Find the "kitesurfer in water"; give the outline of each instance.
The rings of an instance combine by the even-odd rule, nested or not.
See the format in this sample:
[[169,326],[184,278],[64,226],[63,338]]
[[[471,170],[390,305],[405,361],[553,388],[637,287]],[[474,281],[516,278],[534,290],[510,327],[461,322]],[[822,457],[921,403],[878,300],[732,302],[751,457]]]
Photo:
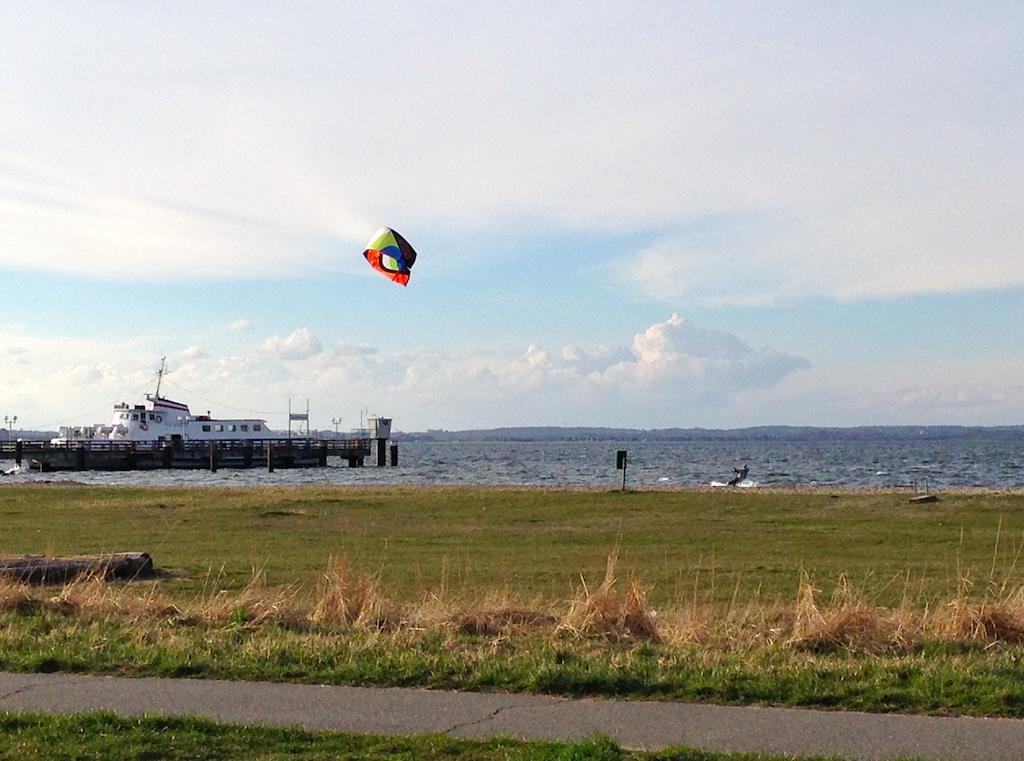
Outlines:
[[748,465],[744,464],[741,469],[733,468],[735,476],[727,482],[728,486],[737,486],[741,481],[745,480],[748,474]]

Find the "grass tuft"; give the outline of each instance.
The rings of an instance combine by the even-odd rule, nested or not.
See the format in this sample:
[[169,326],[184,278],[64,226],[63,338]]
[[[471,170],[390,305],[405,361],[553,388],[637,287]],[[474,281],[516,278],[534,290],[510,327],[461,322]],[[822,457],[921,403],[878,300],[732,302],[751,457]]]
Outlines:
[[0,577],[0,612],[12,611],[19,613],[31,613],[39,607],[39,602],[33,596],[29,587],[22,582],[6,577]]
[[305,615],[295,601],[300,588],[296,585],[288,585],[281,587],[268,585],[265,571],[261,568],[253,568],[248,582],[240,590],[218,589],[215,579],[214,590],[205,592],[194,605],[186,607],[183,612],[187,618],[201,620],[219,625],[238,626],[256,626],[269,622],[292,624],[300,622]]
[[657,613],[648,602],[647,589],[635,579],[630,579],[625,593],[618,591],[616,571],[619,558],[619,549],[617,544],[608,555],[604,579],[600,587],[592,594],[581,576],[581,591],[570,603],[569,608],[560,629],[582,637],[598,635],[617,640],[628,639],[659,644],[664,641],[656,620]]
[[332,556],[317,588],[311,619],[317,624],[383,631],[391,631],[397,629],[406,621],[400,608],[384,596],[376,579],[368,574],[353,575],[347,561]]

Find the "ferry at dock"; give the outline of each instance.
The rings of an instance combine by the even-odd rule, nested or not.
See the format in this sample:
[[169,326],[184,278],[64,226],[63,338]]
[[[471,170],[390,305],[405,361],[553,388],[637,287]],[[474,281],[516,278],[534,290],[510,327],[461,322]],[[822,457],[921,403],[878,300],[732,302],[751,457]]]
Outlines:
[[[161,396],[160,388],[165,366],[162,362],[158,375],[156,393],[145,395],[148,404],[131,404],[121,402],[113,406],[113,417],[109,424],[98,423],[86,426],[62,426],[50,443],[58,445],[69,445],[90,442],[133,442],[159,444],[174,444],[179,442],[272,441],[292,438],[291,432],[283,433],[270,429],[264,419],[252,418],[228,419],[214,418],[208,414],[193,414],[187,404]],[[290,415],[290,419],[304,419],[308,429],[308,415]]]

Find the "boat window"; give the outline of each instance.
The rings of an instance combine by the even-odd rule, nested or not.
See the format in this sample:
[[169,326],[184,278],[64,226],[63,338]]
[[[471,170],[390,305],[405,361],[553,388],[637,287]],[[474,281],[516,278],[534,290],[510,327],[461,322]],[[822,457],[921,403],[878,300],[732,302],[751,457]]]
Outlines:
[[222,432],[223,430],[223,425],[221,424],[216,424],[213,429],[217,432]]
[[262,430],[262,428],[260,424],[254,424],[253,426],[253,430],[258,432]]
[[248,424],[242,424],[241,427],[241,431],[246,432],[248,432],[249,428]]
[[212,427],[208,424],[204,424],[201,429],[205,432],[210,432]]
[[149,419],[150,421],[154,421],[155,420],[155,416],[153,413],[149,413]]
[[132,413],[131,418],[133,420],[138,420],[138,414],[136,413]]

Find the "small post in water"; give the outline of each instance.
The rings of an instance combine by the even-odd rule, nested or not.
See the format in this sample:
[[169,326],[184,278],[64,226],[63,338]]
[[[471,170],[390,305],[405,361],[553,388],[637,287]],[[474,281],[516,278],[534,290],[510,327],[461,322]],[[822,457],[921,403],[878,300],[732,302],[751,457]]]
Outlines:
[[616,457],[616,469],[617,469],[622,471],[622,490],[625,491],[626,479],[627,455],[627,450],[617,450]]

